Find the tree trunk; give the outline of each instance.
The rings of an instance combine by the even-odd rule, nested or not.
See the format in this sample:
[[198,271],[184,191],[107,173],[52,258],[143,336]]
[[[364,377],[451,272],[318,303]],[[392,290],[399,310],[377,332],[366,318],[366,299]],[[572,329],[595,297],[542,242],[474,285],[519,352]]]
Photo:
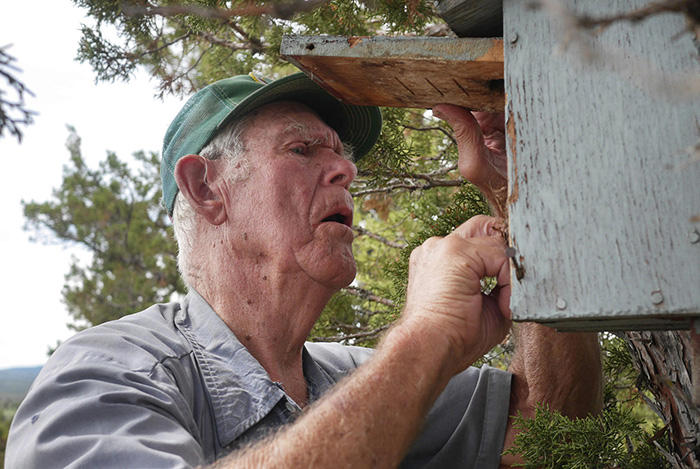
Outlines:
[[[630,349],[637,369],[640,373],[641,384],[646,386],[653,395],[654,401],[647,401],[668,426],[672,453],[666,453],[667,458],[676,468],[700,468],[700,408],[693,403],[694,390],[691,382],[693,355],[697,356],[698,336],[687,331],[674,331],[652,332],[625,332],[625,338]],[[699,366],[700,358],[696,358],[695,366]],[[694,349],[693,337],[695,337],[695,354]]]

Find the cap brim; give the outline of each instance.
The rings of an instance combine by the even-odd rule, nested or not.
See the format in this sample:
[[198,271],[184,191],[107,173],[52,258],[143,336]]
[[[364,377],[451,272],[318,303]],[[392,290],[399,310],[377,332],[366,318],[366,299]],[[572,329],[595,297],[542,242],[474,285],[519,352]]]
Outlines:
[[297,73],[276,80],[267,84],[249,95],[238,104],[235,108],[222,119],[218,126],[220,128],[231,120],[239,118],[251,111],[264,105],[278,101],[299,101],[316,111],[325,122],[337,132],[340,140],[352,146],[356,161],[365,156],[371,149],[379,138],[382,125],[382,117],[379,108],[375,106],[360,106],[344,104],[310,79],[303,73]]

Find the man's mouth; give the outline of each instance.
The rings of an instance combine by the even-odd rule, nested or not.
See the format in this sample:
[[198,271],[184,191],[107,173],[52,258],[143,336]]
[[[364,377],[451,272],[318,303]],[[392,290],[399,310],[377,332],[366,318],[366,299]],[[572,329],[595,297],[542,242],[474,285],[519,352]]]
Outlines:
[[322,220],[322,223],[327,222],[334,222],[346,225],[346,226],[351,227],[351,221],[348,216],[346,216],[341,213],[336,213],[327,217]]
[[352,230],[353,216],[353,204],[348,192],[345,196],[347,200],[328,200],[325,205],[323,213],[318,213],[316,220],[321,220],[316,222],[318,226],[325,223],[336,223],[344,225]]

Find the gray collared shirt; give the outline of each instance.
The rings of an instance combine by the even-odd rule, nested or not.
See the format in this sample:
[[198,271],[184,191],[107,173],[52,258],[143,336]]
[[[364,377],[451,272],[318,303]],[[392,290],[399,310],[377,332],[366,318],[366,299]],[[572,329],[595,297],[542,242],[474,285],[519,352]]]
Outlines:
[[[194,290],[180,303],[159,304],[139,313],[83,331],[61,345],[44,367],[15,416],[9,436],[5,463],[7,468],[98,467],[164,468],[191,467],[213,462],[246,443],[260,438],[279,426],[294,420],[302,410],[287,396],[280,384],[274,382],[209,305]],[[454,378],[427,417],[422,431],[403,462],[401,467],[497,467],[506,427],[511,375],[491,367],[471,368]],[[307,344],[302,358],[312,403],[358,366],[371,357],[371,350],[334,344]],[[401,393],[401,383],[396,383],[396,392]]]

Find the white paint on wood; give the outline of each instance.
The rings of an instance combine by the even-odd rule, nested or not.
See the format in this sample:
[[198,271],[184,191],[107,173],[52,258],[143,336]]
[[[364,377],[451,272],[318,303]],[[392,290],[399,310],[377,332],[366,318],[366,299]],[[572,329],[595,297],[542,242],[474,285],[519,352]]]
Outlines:
[[[513,276],[512,308],[515,319],[548,323],[564,329],[688,328],[690,316],[700,314],[700,249],[698,216],[700,212],[700,161],[689,162],[687,150],[700,142],[700,60],[681,15],[665,14],[634,24],[615,24],[596,37],[571,37],[565,49],[567,23],[560,17],[553,22],[548,9],[533,9],[521,0],[504,1],[504,37],[517,39],[505,42],[505,68],[509,138],[510,203],[509,210],[511,241],[526,272],[520,282]],[[596,17],[644,6],[646,1],[620,0],[597,2],[568,0],[559,3],[574,11]]]

